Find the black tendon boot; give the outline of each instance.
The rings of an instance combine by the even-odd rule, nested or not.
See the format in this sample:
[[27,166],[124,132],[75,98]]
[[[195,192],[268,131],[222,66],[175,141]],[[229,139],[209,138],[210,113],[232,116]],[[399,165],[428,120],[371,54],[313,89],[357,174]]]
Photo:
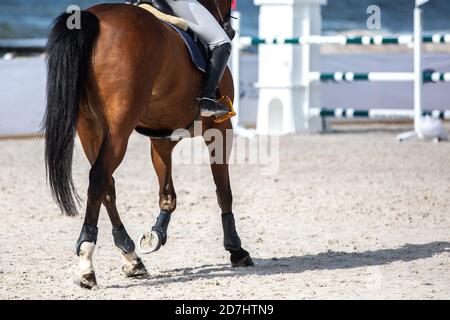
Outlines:
[[203,90],[199,102],[202,117],[209,117],[213,116],[219,118],[229,113],[230,110],[218,103],[217,98],[217,89],[227,66],[231,51],[231,43],[226,43],[216,47],[211,51],[211,56],[207,70]]

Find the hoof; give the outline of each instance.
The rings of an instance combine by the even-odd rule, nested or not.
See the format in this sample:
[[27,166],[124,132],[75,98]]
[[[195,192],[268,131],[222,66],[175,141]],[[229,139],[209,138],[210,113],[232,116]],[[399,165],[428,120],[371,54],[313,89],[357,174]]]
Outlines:
[[231,255],[230,259],[232,267],[253,267],[254,263],[250,256],[250,254],[245,250],[241,248],[242,249],[240,249],[236,251],[232,251],[230,250]]
[[141,259],[138,259],[132,263],[133,264],[123,265],[122,269],[125,275],[130,278],[145,277],[149,274],[148,273]]
[[75,284],[81,287],[82,288],[91,290],[97,288],[97,283],[95,273],[94,271],[89,271],[82,274],[81,274],[79,278],[75,280]]
[[138,243],[140,250],[142,254],[147,254],[158,251],[161,247],[163,244],[163,238],[161,234],[157,231],[155,230],[150,231],[152,232],[147,232],[142,234],[139,238]]

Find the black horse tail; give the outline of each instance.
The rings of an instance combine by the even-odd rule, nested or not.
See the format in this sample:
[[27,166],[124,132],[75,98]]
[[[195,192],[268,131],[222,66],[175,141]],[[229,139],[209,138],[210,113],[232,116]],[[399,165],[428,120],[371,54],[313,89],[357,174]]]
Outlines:
[[93,14],[87,11],[81,11],[79,25],[70,29],[69,24],[73,16],[67,13],[60,15],[55,21],[51,31],[46,48],[47,56],[47,102],[46,111],[43,121],[43,128],[45,139],[45,160],[48,179],[53,196],[60,209],[68,215],[73,216],[77,214],[77,203],[79,199],[75,189],[72,177],[72,160],[80,103],[86,100],[86,84],[91,66],[93,49],[98,37],[100,29],[99,19]]

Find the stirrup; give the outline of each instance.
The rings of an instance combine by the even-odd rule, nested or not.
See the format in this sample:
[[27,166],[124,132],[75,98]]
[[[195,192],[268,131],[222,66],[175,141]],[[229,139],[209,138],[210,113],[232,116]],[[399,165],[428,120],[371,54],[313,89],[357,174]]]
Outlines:
[[236,116],[236,113],[234,109],[233,104],[230,98],[229,97],[224,95],[220,98],[218,100],[210,98],[202,97],[204,98],[197,98],[197,101],[207,100],[219,105],[224,106],[229,110],[228,113],[222,116],[218,117],[215,118],[214,122],[218,124],[222,123],[235,116]]
[[222,102],[223,104],[222,105],[226,106],[230,111],[225,115],[217,118],[213,121],[218,124],[219,124],[224,122],[230,119],[235,116],[236,116],[236,113],[234,109],[233,103],[229,97],[225,95],[223,95],[218,101],[220,103]]

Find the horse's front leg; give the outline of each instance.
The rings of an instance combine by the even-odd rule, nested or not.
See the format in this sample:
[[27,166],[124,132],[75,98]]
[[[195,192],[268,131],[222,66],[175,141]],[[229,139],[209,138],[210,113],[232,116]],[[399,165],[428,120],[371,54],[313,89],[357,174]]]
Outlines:
[[249,253],[241,247],[241,240],[236,230],[234,215],[232,209],[233,198],[230,184],[229,173],[229,160],[234,139],[231,121],[228,121],[223,124],[211,124],[205,128],[210,128],[204,131],[203,136],[208,147],[211,161],[211,167],[214,180],[216,187],[217,200],[222,212],[222,222],[224,237],[223,243],[226,250],[230,252],[230,259],[233,267],[246,267],[254,265]]
[[160,213],[154,226],[148,231],[143,233],[139,240],[139,245],[142,253],[146,254],[157,251],[167,242],[167,233],[171,215],[176,208],[176,195],[172,179],[172,150],[178,142],[152,139],[151,142],[151,155],[154,168],[158,177],[159,185],[159,201]]

